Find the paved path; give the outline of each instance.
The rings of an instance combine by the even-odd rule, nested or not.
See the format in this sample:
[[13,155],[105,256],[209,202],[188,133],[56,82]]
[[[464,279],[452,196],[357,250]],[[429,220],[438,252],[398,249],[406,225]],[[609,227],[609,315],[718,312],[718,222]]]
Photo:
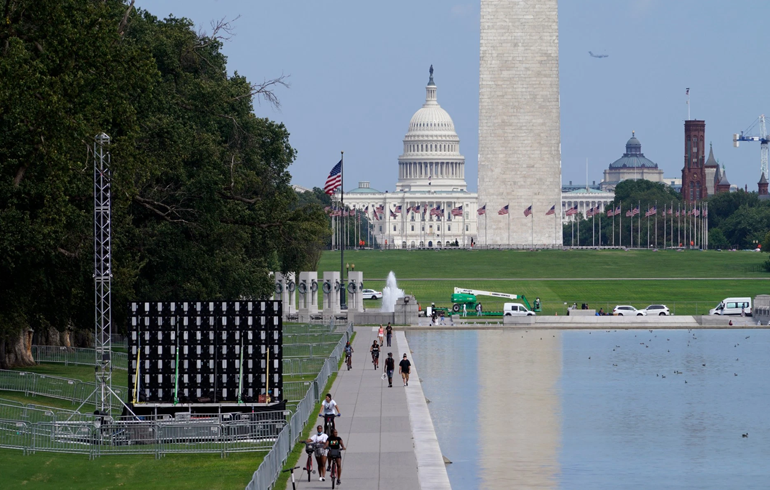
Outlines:
[[[424,396],[419,385],[404,387],[396,369],[393,388],[388,388],[387,380],[381,379],[384,358],[391,351],[397,363],[404,353],[404,339],[400,348],[394,334],[391,348],[386,347],[382,350],[380,368],[375,372],[368,349],[377,334],[369,327],[358,327],[354,345],[353,368],[349,371],[343,366],[331,388],[333,397],[339,405],[342,416],[336,419],[336,426],[347,448],[343,453],[342,488],[361,490],[375,489],[390,490],[421,490],[418,474],[418,465],[407,397],[407,390],[413,390],[412,398],[416,398],[424,404]],[[298,480],[297,489],[331,488],[330,478],[320,483],[317,473],[311,482],[307,482],[307,474],[300,472],[294,474]],[[447,482],[445,468],[437,468],[434,458],[423,470],[424,475],[442,473]],[[427,424],[432,432],[432,423],[425,413],[420,413],[420,432],[424,432]],[[436,443],[435,448],[428,452],[441,456]],[[298,464],[303,467],[307,457],[303,454]],[[430,487],[422,486],[422,490]]]

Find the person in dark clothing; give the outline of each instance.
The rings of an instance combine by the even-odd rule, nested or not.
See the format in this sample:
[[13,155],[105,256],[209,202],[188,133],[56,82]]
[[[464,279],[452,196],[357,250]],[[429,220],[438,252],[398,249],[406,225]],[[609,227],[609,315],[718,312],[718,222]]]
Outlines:
[[391,346],[392,332],[393,330],[391,325],[389,321],[386,328],[386,334],[387,346],[389,347]]
[[341,484],[341,473],[342,469],[341,462],[341,450],[345,450],[346,448],[342,439],[338,436],[337,429],[332,430],[332,436],[327,439],[325,446],[328,451],[328,459],[331,464],[331,460],[336,460],[337,466],[337,485]]
[[389,387],[392,387],[392,379],[394,371],[395,365],[395,361],[392,356],[392,352],[389,352],[384,364],[384,370],[388,376]]
[[405,353],[402,360],[399,364],[399,370],[403,380],[404,386],[408,386],[409,376],[411,363],[407,358],[407,354]]

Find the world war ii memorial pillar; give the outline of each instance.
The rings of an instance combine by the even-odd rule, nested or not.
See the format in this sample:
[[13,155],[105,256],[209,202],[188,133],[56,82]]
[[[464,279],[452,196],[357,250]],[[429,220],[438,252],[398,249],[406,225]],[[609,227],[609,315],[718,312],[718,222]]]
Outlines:
[[[523,247],[553,247],[562,245],[561,224],[561,181],[558,40],[558,0],[481,0],[479,144],[479,166],[478,183],[479,207],[486,205],[487,217],[479,222],[479,245],[488,245]],[[498,211],[507,204],[510,215],[499,215]],[[531,215],[525,217],[524,212],[531,205]],[[554,214],[546,215],[552,206],[556,206]]]

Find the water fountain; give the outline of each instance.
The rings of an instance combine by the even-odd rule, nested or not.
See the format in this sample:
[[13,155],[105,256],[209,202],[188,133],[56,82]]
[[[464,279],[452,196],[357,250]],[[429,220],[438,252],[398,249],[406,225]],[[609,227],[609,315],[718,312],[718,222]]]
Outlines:
[[386,285],[383,289],[382,294],[383,294],[382,301],[381,312],[394,312],[397,299],[406,296],[403,290],[398,288],[395,274],[391,271],[387,276]]

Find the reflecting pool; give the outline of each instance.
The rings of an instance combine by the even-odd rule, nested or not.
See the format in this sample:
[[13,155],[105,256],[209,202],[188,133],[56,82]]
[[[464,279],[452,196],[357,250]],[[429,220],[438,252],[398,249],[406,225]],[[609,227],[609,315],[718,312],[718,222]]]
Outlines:
[[694,330],[526,331],[524,330],[410,331],[407,335],[443,454],[454,463],[446,467],[454,489],[549,488],[579,489],[656,488],[770,488],[770,330]]

